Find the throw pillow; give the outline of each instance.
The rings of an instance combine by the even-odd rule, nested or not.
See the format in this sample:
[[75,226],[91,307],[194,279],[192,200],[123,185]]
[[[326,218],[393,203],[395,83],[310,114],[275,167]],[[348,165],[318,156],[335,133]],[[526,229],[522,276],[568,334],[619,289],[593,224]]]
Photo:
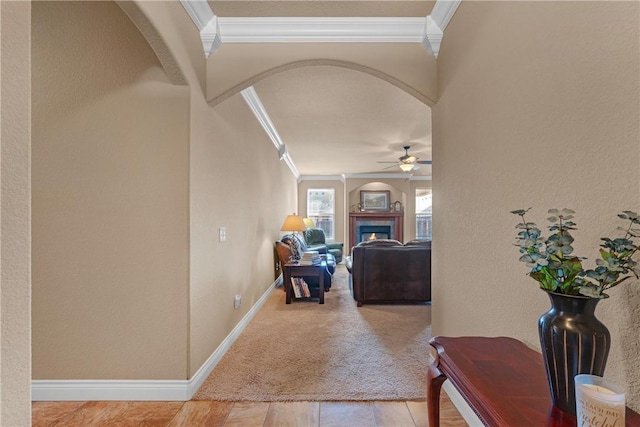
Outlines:
[[298,241],[294,236],[290,235],[285,235],[281,240],[281,241],[289,246],[291,252],[291,256],[292,260],[296,260],[296,261],[301,259],[300,247]]

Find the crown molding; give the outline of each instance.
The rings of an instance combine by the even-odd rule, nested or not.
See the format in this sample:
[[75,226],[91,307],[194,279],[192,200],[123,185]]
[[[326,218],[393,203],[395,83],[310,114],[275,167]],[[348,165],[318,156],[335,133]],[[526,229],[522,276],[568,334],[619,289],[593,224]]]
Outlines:
[[428,181],[432,180],[432,176],[422,175],[417,175],[401,173],[394,174],[386,173],[374,173],[370,174],[353,174],[331,175],[300,175],[298,182],[307,181],[340,181],[345,184],[346,179],[360,179],[358,178],[367,179],[408,179],[411,181]]
[[410,179],[410,181],[432,181],[432,176],[428,175],[413,175]]
[[205,54],[206,59],[207,58],[221,47],[222,43],[221,34],[220,36],[218,21],[218,17],[214,16],[214,17],[200,32],[201,41],[202,41]]
[[345,182],[345,180],[344,175],[303,175],[305,176],[300,176],[299,182],[300,181],[339,181],[343,183]]
[[272,142],[278,152],[279,158],[285,162],[297,180],[300,180],[300,174],[287,151],[285,146],[261,101],[253,86],[251,86],[241,91],[241,95],[261,125],[265,132]]
[[297,42],[414,42],[418,43],[422,42],[425,25],[425,18],[377,18],[307,17],[275,17],[255,18],[219,17],[218,22],[223,43]]
[[253,86],[246,88],[240,92],[246,103],[254,114],[278,151],[281,158],[284,153],[280,151],[285,145],[278,133],[259,97]]
[[413,181],[428,181],[432,180],[432,176],[422,175],[418,175],[403,173],[373,173],[369,174],[343,174],[342,176],[346,179],[403,179]]
[[411,17],[237,17],[217,17],[212,11],[206,0],[179,0],[199,30],[205,55],[207,58],[225,43],[307,42],[372,42],[421,43],[423,47],[437,58],[444,31],[462,0],[437,0],[431,14],[425,18]]
[[292,173],[298,182],[300,182],[300,174],[292,160],[288,152],[285,152],[283,156],[282,155],[282,160],[286,163]]
[[222,43],[219,31],[219,27],[217,22],[218,18],[212,11],[206,0],[180,0],[182,5],[200,32],[200,37],[202,42],[205,55],[207,58],[219,48]]
[[423,47],[428,51],[437,59],[444,31],[454,14],[460,4],[461,0],[437,0],[431,14],[426,19],[424,30],[424,34],[422,42]]
[[426,21],[424,36],[422,42],[423,47],[436,58],[437,58],[443,36],[443,32],[442,30],[433,19],[431,16],[427,16]]
[[206,0],[180,0],[182,5],[194,23],[198,27],[199,31],[206,27],[209,22],[215,17]]
[[460,4],[462,0],[437,0],[432,11],[430,15],[434,21],[443,32],[455,13]]

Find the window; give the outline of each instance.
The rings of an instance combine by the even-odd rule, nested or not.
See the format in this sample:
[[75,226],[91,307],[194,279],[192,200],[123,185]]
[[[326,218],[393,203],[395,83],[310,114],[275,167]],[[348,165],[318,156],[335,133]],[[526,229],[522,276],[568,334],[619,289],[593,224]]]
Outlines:
[[419,188],[416,191],[416,239],[432,239],[432,193],[431,189]]
[[335,239],[334,231],[335,217],[335,189],[308,189],[307,194],[307,217],[313,220],[316,227],[324,230],[326,239],[331,240]]

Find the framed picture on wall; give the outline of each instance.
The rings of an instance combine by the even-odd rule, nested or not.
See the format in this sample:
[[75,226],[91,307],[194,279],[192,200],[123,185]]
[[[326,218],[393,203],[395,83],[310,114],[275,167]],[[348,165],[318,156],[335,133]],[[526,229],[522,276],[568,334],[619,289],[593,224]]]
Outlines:
[[390,210],[390,191],[386,190],[377,191],[361,190],[360,193],[361,204],[363,210],[386,211]]

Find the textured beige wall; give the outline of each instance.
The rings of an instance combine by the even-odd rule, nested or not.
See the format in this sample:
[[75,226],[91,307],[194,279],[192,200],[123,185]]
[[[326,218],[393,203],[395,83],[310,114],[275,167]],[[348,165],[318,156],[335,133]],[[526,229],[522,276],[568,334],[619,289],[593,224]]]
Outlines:
[[[141,2],[125,9],[136,22],[155,26],[144,34],[157,34],[162,40],[146,40],[114,2],[43,2],[34,11],[34,94],[34,182],[34,243],[34,319],[37,325],[34,340],[34,379],[188,379],[196,372],[273,282],[273,243],[279,236],[281,219],[297,205],[295,180],[238,94],[213,109],[205,102],[203,82],[205,64],[198,32],[179,2]],[[178,65],[189,86],[171,86],[155,55],[168,55],[164,60]],[[233,296],[239,292],[243,298],[241,309],[233,310]],[[218,229],[227,227],[227,242],[218,242]]]
[[[167,52],[179,65],[188,82],[190,90],[190,224],[188,373],[190,379],[274,281],[274,241],[280,237],[279,227],[284,216],[296,207],[296,182],[286,165],[278,159],[277,152],[240,96],[235,96],[212,109],[206,102],[204,94],[205,62],[199,32],[179,2],[149,2],[141,1],[136,4],[166,42]],[[239,309],[232,308],[235,294],[241,294],[243,303]],[[227,228],[227,241],[219,242],[219,227]]]
[[[240,96],[236,95],[213,109],[206,103],[204,93],[205,62],[199,32],[179,2],[151,2],[139,1],[137,6],[166,42],[168,54],[178,63],[190,86],[190,226],[188,366],[188,378],[192,377],[274,281],[274,264],[273,242],[278,238],[281,218],[296,206],[295,179],[284,163],[279,161],[277,152]],[[243,302],[239,309],[232,308],[235,294],[241,294]],[[219,227],[227,228],[227,241],[219,242]]]
[[[201,95],[192,102],[191,168],[191,247],[190,330],[190,376],[194,374],[274,281],[274,243],[281,236],[280,227],[285,216],[294,210],[296,205],[296,181],[284,162],[280,161],[276,149],[240,95],[236,95],[211,109]],[[219,242],[219,227],[226,227],[227,238],[226,242]],[[236,294],[243,296],[240,309],[234,309],[234,298]]]
[[[577,211],[576,253],[588,257],[588,266],[596,259],[600,237],[616,232],[616,214],[623,209],[640,210],[639,2],[462,2],[446,31],[438,63],[439,100],[434,109],[434,144],[433,333],[437,335],[506,335],[518,338],[538,349],[537,319],[549,306],[548,298],[527,275],[513,244],[517,219],[509,210],[532,207],[530,219],[545,227],[547,209],[569,207]],[[605,376],[628,387],[629,405],[640,411],[640,283],[634,280],[610,292],[611,298],[600,303],[596,314],[610,329],[613,343]]]
[[27,2],[0,2],[1,46],[0,50],[1,66],[0,97],[1,112],[0,137],[1,156],[0,171],[0,343],[0,426],[28,426],[31,421],[31,391],[30,387],[31,371],[31,306],[30,302],[31,238],[30,127],[30,55],[31,5]]
[[114,2],[36,2],[33,7],[33,379],[186,379],[187,367],[189,220],[189,88],[170,84],[149,44]]

